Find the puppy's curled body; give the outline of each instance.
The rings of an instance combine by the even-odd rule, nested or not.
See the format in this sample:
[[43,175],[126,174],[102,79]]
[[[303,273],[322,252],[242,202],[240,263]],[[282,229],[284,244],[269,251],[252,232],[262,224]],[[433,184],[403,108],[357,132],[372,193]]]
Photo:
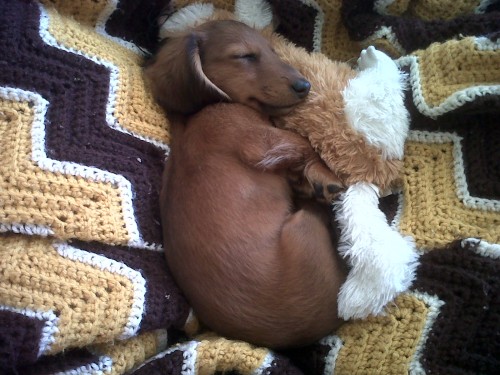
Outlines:
[[[280,348],[307,344],[332,332],[342,321],[337,318],[337,295],[345,274],[331,239],[326,211],[313,202],[295,210],[291,188],[286,177],[287,169],[305,163],[312,168],[320,161],[306,140],[293,133],[273,128],[264,116],[245,106],[237,104],[217,104],[206,108],[189,119],[183,127],[176,130],[164,176],[161,202],[166,256],[173,275],[202,321],[217,332],[226,336],[273,348]],[[269,150],[281,150],[280,158],[269,158]]]
[[338,176],[327,168],[307,139],[296,133],[274,127],[268,116],[287,114],[307,97],[311,84],[295,69],[281,60],[265,38],[256,31],[236,21],[213,21],[171,36],[147,67],[145,72],[157,100],[170,115],[172,135],[170,156],[166,164],[161,195],[161,211],[166,257],[173,276],[187,297],[200,320],[221,335],[272,348],[282,348],[309,344],[330,333],[343,322],[337,316],[337,295],[346,275],[330,232],[328,205],[321,205],[313,199],[298,202],[297,193],[313,195],[330,202],[338,196],[344,187]]

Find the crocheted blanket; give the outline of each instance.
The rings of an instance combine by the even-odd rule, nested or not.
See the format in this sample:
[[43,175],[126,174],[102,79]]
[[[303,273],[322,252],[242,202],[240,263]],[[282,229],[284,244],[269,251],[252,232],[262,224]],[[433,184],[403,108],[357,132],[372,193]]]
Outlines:
[[[498,1],[352,0],[268,0],[280,22],[277,32],[311,51],[321,52],[333,59],[355,61],[361,49],[371,44],[388,53],[409,73],[407,106],[411,114],[411,131],[406,144],[401,193],[382,199],[380,204],[395,229],[414,238],[422,256],[413,288],[389,305],[385,316],[349,322],[312,346],[279,353],[201,332],[190,307],[168,273],[162,252],[158,196],[163,163],[168,151],[169,136],[168,123],[145,85],[141,70],[145,56],[156,46],[158,30],[154,22],[170,0],[46,0],[42,1],[2,0],[0,10],[0,374],[124,374],[214,374],[221,371],[242,374],[445,374],[494,374],[500,367],[500,126],[500,5]],[[215,6],[235,12],[244,0],[212,0]],[[178,9],[194,1],[184,0],[175,2]]]

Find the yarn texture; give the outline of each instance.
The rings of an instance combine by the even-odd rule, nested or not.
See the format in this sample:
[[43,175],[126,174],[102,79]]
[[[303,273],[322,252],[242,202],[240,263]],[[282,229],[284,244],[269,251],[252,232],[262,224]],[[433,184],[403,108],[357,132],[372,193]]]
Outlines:
[[[410,113],[410,133],[405,146],[401,191],[380,199],[380,206],[393,228],[414,241],[421,255],[414,284],[385,309],[385,315],[350,321],[313,345],[280,353],[224,338],[204,330],[168,271],[164,258],[158,202],[163,165],[169,151],[169,123],[154,100],[142,76],[143,63],[157,45],[158,28],[155,21],[169,5],[174,10],[192,4],[194,0],[45,0],[41,1],[9,0],[0,3],[0,374],[216,374],[222,372],[240,374],[496,374],[500,365],[500,183],[500,6],[496,1],[364,0],[268,0],[280,22],[276,31],[311,52],[322,53],[334,60],[355,62],[363,48],[373,45],[389,54],[408,75],[405,103]],[[231,12],[250,11],[244,0],[204,1]]]

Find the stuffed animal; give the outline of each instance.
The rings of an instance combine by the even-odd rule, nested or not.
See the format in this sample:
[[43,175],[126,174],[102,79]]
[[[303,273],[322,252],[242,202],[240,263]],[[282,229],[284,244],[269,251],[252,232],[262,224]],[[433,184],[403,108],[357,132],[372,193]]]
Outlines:
[[385,216],[378,207],[379,197],[389,192],[398,186],[404,150],[404,144],[409,128],[409,118],[403,102],[405,76],[388,56],[372,47],[362,51],[355,69],[348,64],[334,61],[319,53],[310,54],[273,32],[272,11],[265,1],[245,2],[236,2],[234,13],[214,8],[213,4],[193,4],[177,10],[161,25],[160,38],[166,38],[172,33],[183,31],[207,21],[221,19],[236,19],[260,30],[269,40],[280,57],[287,63],[298,69],[311,83],[311,89],[307,99],[289,114],[273,119],[276,126],[296,132],[307,138],[313,147],[331,170],[336,174],[346,187],[346,192],[333,204],[336,220],[341,232],[338,250],[350,266],[348,277],[339,294],[339,316],[345,319],[358,318],[382,314],[387,303],[411,286],[418,260],[412,238],[404,238],[388,224]]

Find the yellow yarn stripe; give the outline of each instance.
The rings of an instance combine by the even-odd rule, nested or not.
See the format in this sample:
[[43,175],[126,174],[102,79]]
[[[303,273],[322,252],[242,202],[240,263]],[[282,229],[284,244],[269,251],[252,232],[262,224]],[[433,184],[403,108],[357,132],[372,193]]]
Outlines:
[[55,341],[47,354],[53,354],[71,347],[82,347],[86,345],[111,341],[121,335],[127,323],[133,301],[133,287],[131,281],[125,277],[85,264],[62,257],[56,250],[50,240],[32,236],[5,234],[0,236],[0,294],[2,298],[2,304],[20,309],[26,308],[41,311],[52,311],[58,315],[57,331],[54,335]]
[[196,363],[197,375],[211,375],[217,371],[225,372],[234,370],[244,375],[248,375],[252,373],[261,366],[265,358],[269,353],[268,349],[256,348],[249,344],[242,342],[232,341],[214,336],[203,338],[197,348],[197,358]]
[[397,16],[401,16],[402,15],[407,11],[410,0],[394,0],[389,4],[387,5],[386,12],[391,15]]
[[412,1],[411,12],[413,15],[424,20],[450,20],[463,15],[469,15],[474,13],[474,9],[480,5],[481,1],[479,0],[418,0],[416,1]]
[[337,333],[344,343],[338,355],[335,370],[335,374],[341,375],[346,374],[350,375],[379,374],[396,375],[407,373],[409,365],[414,355],[417,344],[422,336],[428,311],[424,302],[411,295],[400,295],[393,305],[389,306],[388,315],[375,318],[371,317],[361,321],[355,321],[349,322],[342,326]]
[[324,21],[322,25],[322,31],[321,35],[322,39],[321,44],[321,52],[331,58],[331,59],[345,61],[358,57],[361,49],[358,45],[350,40],[347,30],[342,23],[340,9],[342,4],[342,0],[319,0],[317,3],[324,13]]
[[499,212],[481,210],[466,207],[457,196],[457,189],[454,176],[454,159],[452,143],[424,143],[409,141],[406,146],[404,163],[404,208],[399,226],[401,231],[406,235],[412,235],[415,239],[418,247],[425,249],[431,249],[444,246],[457,239],[469,237],[480,238],[490,243],[500,243],[500,231],[499,226],[500,216]]
[[6,224],[21,223],[49,227],[57,237],[64,239],[77,238],[84,240],[97,240],[107,243],[127,244],[128,236],[122,214],[122,203],[119,189],[109,183],[89,181],[79,177],[42,170],[32,160],[32,141],[31,132],[34,119],[34,110],[29,103],[0,99],[0,130],[0,188],[0,222]]
[[[419,50],[415,54],[418,58],[419,65],[420,81],[425,102],[432,107],[438,106],[458,91],[485,85],[498,85],[499,70],[494,68],[500,66],[500,55],[497,51],[489,50],[478,50],[475,45],[474,38],[466,38],[459,41],[453,40],[441,44],[437,43],[430,45],[426,50]],[[488,67],[492,69],[477,69],[477,67]]]
[[57,8],[60,13],[73,18],[80,23],[87,25],[91,27],[95,27],[98,18],[100,14],[105,8],[107,4],[111,0],[79,0],[75,1],[59,0],[41,0],[40,2],[45,5],[50,6],[52,5]]
[[161,351],[165,349],[166,342],[162,342],[160,337],[165,334],[161,331],[154,331],[142,334],[127,340],[119,341],[112,343],[91,346],[90,350],[96,354],[106,356],[112,359],[112,368],[105,374],[114,375],[123,374],[142,363],[147,359],[157,354]]

